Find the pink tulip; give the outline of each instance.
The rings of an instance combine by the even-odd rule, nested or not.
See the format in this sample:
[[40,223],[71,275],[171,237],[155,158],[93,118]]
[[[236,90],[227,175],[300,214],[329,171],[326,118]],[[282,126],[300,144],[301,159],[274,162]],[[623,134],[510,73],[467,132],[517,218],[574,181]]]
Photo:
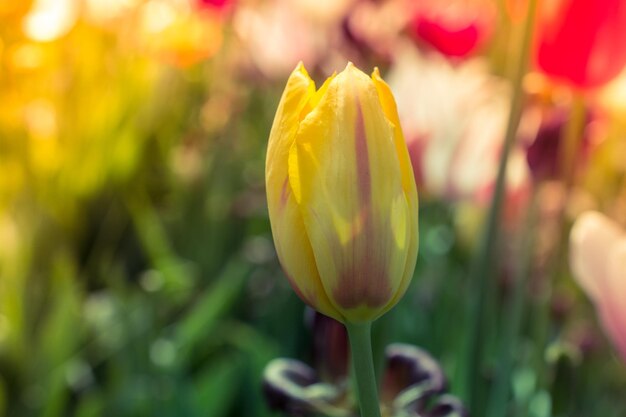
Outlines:
[[[404,45],[398,49],[388,76],[389,84],[394,92],[418,187],[431,195],[451,201],[470,200],[486,204],[490,200],[495,181],[507,121],[509,96],[507,85],[487,72],[485,63],[479,60],[469,60],[454,66],[438,54],[421,55],[412,45]],[[517,145],[511,155],[507,180],[507,188],[510,195],[525,194],[529,178],[528,168],[522,148]]]
[[626,231],[616,223],[598,212],[586,212],[579,217],[575,223],[570,236],[570,265],[575,278],[582,288],[591,299],[595,305],[603,326],[626,362]]

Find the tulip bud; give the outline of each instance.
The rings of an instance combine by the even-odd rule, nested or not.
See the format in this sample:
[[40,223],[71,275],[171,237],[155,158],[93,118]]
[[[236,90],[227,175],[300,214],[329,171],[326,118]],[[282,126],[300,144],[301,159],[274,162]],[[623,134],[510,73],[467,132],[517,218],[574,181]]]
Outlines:
[[398,118],[395,102],[390,90],[376,69],[370,78],[350,63],[340,74],[331,76],[318,91],[302,64],[298,65],[291,75],[279,104],[270,135],[266,163],[266,185],[270,220],[278,257],[293,288],[306,303],[320,312],[344,322],[364,322],[374,320],[392,307],[405,292],[412,277],[418,249],[418,202],[414,176]]

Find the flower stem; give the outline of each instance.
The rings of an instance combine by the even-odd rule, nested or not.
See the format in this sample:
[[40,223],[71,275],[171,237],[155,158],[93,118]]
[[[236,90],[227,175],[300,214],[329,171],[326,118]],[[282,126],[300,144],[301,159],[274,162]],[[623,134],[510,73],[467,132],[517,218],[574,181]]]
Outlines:
[[346,326],[348,333],[350,343],[352,360],[361,414],[361,417],[381,417],[378,396],[378,389],[374,369],[371,339],[371,322],[365,323],[347,323]]
[[559,153],[560,172],[568,194],[574,181],[576,169],[576,164],[584,132],[584,127],[586,119],[586,114],[585,99],[582,93],[575,91],[569,118],[561,141]]
[[476,255],[471,266],[470,275],[472,286],[468,308],[468,318],[466,342],[463,360],[457,371],[457,379],[460,385],[458,391],[471,411],[478,415],[476,403],[479,389],[482,385],[479,379],[480,370],[483,364],[483,345],[487,337],[484,333],[485,329],[483,325],[488,299],[495,269],[499,220],[504,203],[506,174],[509,155],[514,144],[523,106],[523,78],[526,73],[531,49],[533,30],[537,5],[537,0],[529,0],[526,19],[523,31],[523,38],[520,46],[517,51],[517,61],[516,72],[513,78],[513,91],[509,116],[494,192],[485,226]]

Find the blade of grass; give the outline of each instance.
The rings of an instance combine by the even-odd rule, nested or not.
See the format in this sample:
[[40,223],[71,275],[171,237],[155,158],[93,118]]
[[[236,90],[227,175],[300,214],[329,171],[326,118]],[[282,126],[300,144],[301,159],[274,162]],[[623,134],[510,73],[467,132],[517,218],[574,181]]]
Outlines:
[[224,268],[213,284],[200,295],[192,308],[176,327],[174,334],[174,339],[181,353],[181,357],[185,357],[196,344],[206,340],[218,322],[218,319],[228,311],[239,298],[252,268],[253,267],[235,256]]
[[509,306],[505,319],[502,324],[501,339],[501,345],[498,372],[491,390],[486,417],[504,417],[507,413],[507,404],[509,397],[511,385],[511,377],[515,355],[519,343],[519,339],[525,308],[525,297],[527,293],[527,281],[533,256],[533,250],[535,243],[534,227],[536,223],[537,195],[533,193],[528,214],[524,226],[524,237],[521,243],[522,254],[516,269],[513,299]]

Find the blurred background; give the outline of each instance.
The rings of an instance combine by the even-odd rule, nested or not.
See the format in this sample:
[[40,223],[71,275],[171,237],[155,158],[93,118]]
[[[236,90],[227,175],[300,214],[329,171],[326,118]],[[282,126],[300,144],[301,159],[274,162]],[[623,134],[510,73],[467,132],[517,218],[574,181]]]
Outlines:
[[[275,110],[287,78],[300,60],[318,84],[351,61],[369,74],[376,65],[395,94],[420,193],[420,253],[413,283],[398,306],[374,325],[377,352],[392,341],[421,346],[442,364],[451,391],[469,404],[474,416],[584,416],[621,417],[626,415],[626,268],[611,275],[613,301],[607,301],[578,280],[604,280],[602,251],[577,251],[593,269],[578,274],[570,256],[569,229],[581,213],[594,209],[613,221],[620,239],[625,240],[626,183],[626,6],[620,0],[451,0],[0,0],[0,416],[283,416],[267,407],[261,388],[264,368],[272,358],[289,357],[313,365],[315,335],[305,320],[305,308],[285,280],[274,251],[264,192],[265,148]],[[507,125],[514,128],[494,254],[480,280],[472,272],[492,202]],[[529,59],[520,61],[525,37],[530,32]],[[482,307],[478,316],[471,312],[478,296]],[[466,368],[476,368],[469,389]],[[475,356],[466,355],[473,342]]]

